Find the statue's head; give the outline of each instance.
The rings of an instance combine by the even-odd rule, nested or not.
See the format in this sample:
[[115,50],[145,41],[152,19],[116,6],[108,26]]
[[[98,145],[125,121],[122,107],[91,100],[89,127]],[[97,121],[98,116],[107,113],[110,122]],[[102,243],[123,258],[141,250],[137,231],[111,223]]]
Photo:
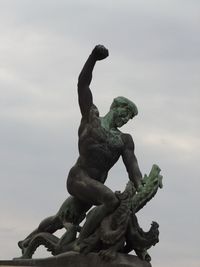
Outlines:
[[116,98],[115,97],[112,104],[111,105],[110,109],[113,113],[114,115],[113,117],[114,123],[116,127],[120,127],[127,123],[128,121],[138,114],[138,110],[136,106],[133,102],[126,98],[121,96],[120,96]]

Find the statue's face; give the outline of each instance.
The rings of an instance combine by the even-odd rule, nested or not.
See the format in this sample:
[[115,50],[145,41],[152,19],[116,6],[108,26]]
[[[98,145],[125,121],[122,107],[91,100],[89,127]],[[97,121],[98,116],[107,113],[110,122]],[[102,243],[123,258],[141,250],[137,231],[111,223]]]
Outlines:
[[113,110],[114,112],[113,121],[114,119],[114,125],[118,128],[122,127],[125,124],[131,119],[133,118],[133,115],[129,108],[127,106],[123,107],[119,107],[121,106],[117,107]]

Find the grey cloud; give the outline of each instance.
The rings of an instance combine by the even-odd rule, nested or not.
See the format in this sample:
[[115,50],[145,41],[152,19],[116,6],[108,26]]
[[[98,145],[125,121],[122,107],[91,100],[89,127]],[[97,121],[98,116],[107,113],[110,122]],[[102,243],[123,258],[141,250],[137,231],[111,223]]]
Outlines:
[[[139,115],[122,129],[133,135],[136,146],[136,154],[143,173],[148,173],[154,161],[161,167],[164,178],[164,188],[140,214],[141,224],[148,228],[151,220],[156,220],[160,223],[161,233],[161,243],[151,250],[154,266],[198,266],[197,252],[195,247],[198,243],[197,236],[199,217],[197,210],[199,181],[198,177],[199,167],[199,51],[199,1],[193,1],[125,1],[103,1],[94,3],[93,1],[20,1],[1,1],[0,6],[1,21],[0,31],[2,39],[0,46],[0,95],[1,151],[0,155],[1,165],[1,198],[0,205],[2,217],[0,228],[1,235],[6,245],[1,251],[1,258],[10,258],[18,254],[17,242],[36,226],[43,217],[53,214],[67,195],[65,184],[67,172],[74,163],[78,154],[77,141],[77,133],[80,117],[77,101],[76,86],[78,74],[88,54],[96,43],[103,43],[110,48],[110,57],[104,62],[97,64],[93,77],[92,87],[95,102],[98,106],[102,115],[106,113],[113,98],[118,95],[124,95],[134,101],[139,106]],[[121,161],[111,171],[107,184],[114,190],[123,190],[127,180],[125,168]],[[6,238],[6,221],[9,221],[9,229],[13,229]],[[184,237],[191,242],[188,246],[184,241]],[[191,227],[191,232],[186,230]]]

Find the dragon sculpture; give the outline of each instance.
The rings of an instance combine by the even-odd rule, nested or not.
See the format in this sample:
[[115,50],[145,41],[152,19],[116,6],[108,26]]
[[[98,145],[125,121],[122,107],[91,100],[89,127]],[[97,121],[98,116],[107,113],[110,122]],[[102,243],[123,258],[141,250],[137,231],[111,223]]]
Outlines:
[[[92,252],[97,252],[105,260],[110,260],[115,258],[118,252],[126,254],[134,250],[138,257],[149,262],[151,258],[147,251],[150,247],[155,245],[159,240],[159,226],[157,222],[152,222],[150,229],[147,233],[140,227],[136,215],[136,213],[146,205],[154,196],[157,192],[158,188],[162,188],[162,177],[160,174],[160,169],[157,165],[153,165],[149,175],[145,175],[143,179],[143,185],[137,194],[133,184],[133,183],[129,181],[124,191],[115,193],[120,201],[120,204],[116,210],[111,214],[105,217],[97,229],[89,236],[79,243],[78,234],[81,230],[80,222],[84,219],[85,215],[84,213],[78,213],[78,209],[72,197],[68,198],[61,207],[57,215],[54,219],[57,218],[59,229],[65,227],[66,231],[61,238],[56,237],[52,232],[51,229],[46,227],[44,231],[36,230],[23,241],[19,242],[19,245],[22,251],[22,255],[19,259],[31,259],[37,248],[41,245],[45,246],[54,256],[69,251],[78,251],[85,254]],[[99,207],[96,207],[89,211],[86,217],[86,220],[92,217],[92,213]],[[42,223],[44,224],[45,220]]]

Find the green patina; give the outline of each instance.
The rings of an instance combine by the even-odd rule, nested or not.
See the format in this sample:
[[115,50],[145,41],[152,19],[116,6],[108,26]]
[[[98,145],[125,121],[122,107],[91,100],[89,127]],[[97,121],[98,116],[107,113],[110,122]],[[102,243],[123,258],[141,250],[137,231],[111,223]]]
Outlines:
[[[159,240],[159,226],[155,221],[148,232],[144,232],[139,225],[136,215],[137,212],[153,198],[158,189],[162,187],[162,177],[160,174],[160,169],[157,165],[153,165],[149,175],[142,176],[134,150],[135,145],[131,135],[120,131],[119,128],[121,127],[138,114],[138,110],[135,104],[130,100],[121,96],[114,98],[109,111],[104,117],[99,117],[99,113],[98,108],[94,105],[92,93],[90,89],[93,69],[97,61],[105,59],[109,55],[108,51],[104,46],[98,45],[93,50],[82,69],[78,79],[78,95],[79,105],[82,117],[78,133],[79,140],[78,144],[79,150],[79,156],[74,166],[70,169],[67,181],[67,187],[68,191],[71,195],[63,204],[59,210],[55,215],[45,218],[34,231],[33,231],[23,240],[17,243],[22,251],[22,258],[31,258],[33,254],[39,245],[44,245],[55,255],[68,251],[78,251],[85,254],[92,252],[98,252],[103,260],[113,260],[117,257],[117,252],[124,253],[128,253],[134,250],[138,257],[149,262],[151,258],[146,250],[155,245]],[[114,192],[104,185],[110,170],[120,158],[121,156],[128,175],[129,181],[124,192]],[[54,235],[56,231],[63,228],[67,230],[60,239]],[[80,224],[86,216],[86,220],[81,228]]]

